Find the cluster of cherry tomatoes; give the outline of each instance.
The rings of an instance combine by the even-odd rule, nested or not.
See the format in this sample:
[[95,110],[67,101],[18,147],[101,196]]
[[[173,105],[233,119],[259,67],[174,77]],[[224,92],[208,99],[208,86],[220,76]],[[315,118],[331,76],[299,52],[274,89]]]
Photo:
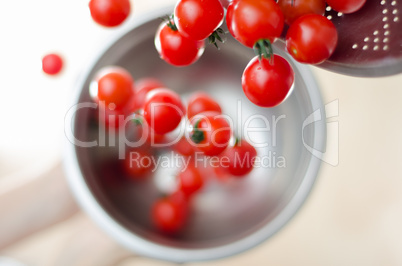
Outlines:
[[294,73],[290,64],[281,57],[273,53],[272,44],[286,31],[286,48],[290,55],[296,60],[302,63],[313,64],[320,64],[329,58],[333,53],[337,45],[338,35],[336,28],[333,23],[324,16],[327,3],[339,12],[350,13],[357,11],[363,6],[366,0],[231,0],[226,11],[220,0],[178,0],[172,16],[166,19],[157,30],[155,38],[155,46],[162,59],[175,66],[184,66],[194,63],[203,54],[206,39],[217,46],[216,42],[224,40],[221,36],[224,32],[220,27],[226,19],[227,28],[232,36],[243,45],[255,49],[256,55],[245,68],[242,78],[242,85],[245,95],[255,104],[262,107],[273,107],[284,101],[291,92],[294,79]]
[[[237,40],[245,46],[254,49],[256,53],[244,70],[242,77],[242,88],[248,99],[255,104],[262,107],[274,107],[284,101],[291,93],[294,82],[294,72],[291,65],[281,56],[274,54],[272,45],[280,36],[285,36],[287,52],[298,62],[310,64],[320,64],[329,58],[335,50],[338,40],[338,33],[333,23],[324,16],[326,5],[339,12],[347,14],[358,11],[365,4],[366,0],[236,0],[229,1],[213,0],[178,0],[172,15],[167,17],[157,30],[155,37],[155,46],[161,58],[173,66],[187,66],[197,61],[202,55],[205,49],[205,39],[216,46],[218,41],[223,42],[225,32],[220,28],[225,20],[229,32]],[[104,27],[116,27],[123,23],[131,12],[130,0],[90,0],[89,7],[92,19]],[[61,63],[54,60],[46,63],[44,57],[43,68],[45,72],[52,75],[58,73],[61,68]],[[222,2],[230,2],[226,7]],[[52,54],[53,59],[57,58]]]
[[173,65],[184,66],[195,62],[202,54],[204,47],[204,43],[206,39],[215,44],[217,40],[222,41],[221,35],[225,32],[220,28],[226,18],[227,29],[234,38],[247,47],[255,49],[258,56],[268,58],[274,55],[270,45],[286,31],[286,46],[289,53],[299,62],[311,64],[319,64],[329,58],[335,50],[337,42],[337,31],[333,23],[324,16],[327,4],[331,6],[336,11],[347,14],[358,11],[364,4],[366,0],[237,0],[229,1],[226,12],[220,0],[178,0],[172,16],[161,25],[155,36],[155,44],[162,59]]
[[[222,115],[222,110],[218,102],[205,92],[198,91],[192,94],[185,104],[177,93],[169,89],[160,81],[154,78],[143,78],[135,82],[128,71],[120,67],[113,66],[101,69],[95,76],[89,90],[94,101],[98,103],[100,114],[99,121],[104,127],[121,130],[126,130],[127,124],[135,126],[135,130],[128,133],[136,135],[137,140],[144,139],[140,144],[128,149],[126,158],[122,161],[122,166],[126,174],[133,179],[140,180],[151,176],[155,166],[154,158],[160,152],[168,149],[185,158],[188,163],[177,175],[177,190],[171,195],[160,199],[155,202],[152,211],[152,219],[157,228],[166,233],[174,233],[180,230],[185,224],[190,203],[194,194],[202,189],[209,175],[204,168],[212,169],[215,176],[226,177],[232,176],[239,177],[244,177],[252,171],[257,153],[256,149],[244,139],[235,139],[228,117]],[[196,166],[196,159],[199,155],[206,161],[200,166]],[[186,129],[178,134],[171,134],[177,131],[183,122]],[[163,148],[156,148],[154,143],[165,144]],[[135,153],[135,162],[129,153]],[[214,161],[213,165],[208,162],[212,157]]]

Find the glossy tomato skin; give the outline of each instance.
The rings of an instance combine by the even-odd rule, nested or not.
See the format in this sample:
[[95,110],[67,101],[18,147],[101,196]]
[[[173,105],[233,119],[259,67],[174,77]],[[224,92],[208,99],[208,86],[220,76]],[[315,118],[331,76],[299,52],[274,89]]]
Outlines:
[[313,14],[324,15],[326,6],[325,0],[278,0],[278,4],[282,11],[284,15],[285,19],[285,23],[289,24],[289,25],[293,23],[296,19],[304,15],[309,14]]
[[97,86],[97,98],[101,107],[111,107],[112,104],[115,110],[123,110],[129,108],[134,98],[134,86],[133,88],[134,81],[130,73],[126,70],[120,67],[109,67],[104,69],[100,70],[96,78]]
[[288,29],[286,37],[286,44],[287,50],[298,62],[310,64],[320,64],[332,55],[336,47],[338,40],[338,35],[337,30],[333,23],[324,16],[313,14],[308,14],[297,19]]
[[130,13],[131,7],[129,0],[91,0],[89,3],[89,7],[91,15],[94,21],[103,26],[108,27],[115,27],[123,23]]
[[135,125],[135,133],[134,133],[136,137],[135,141],[147,148],[153,147],[156,146],[166,145],[169,141],[166,135],[164,134],[158,134],[148,125],[146,121],[142,121],[142,124],[138,125]]
[[158,200],[153,204],[151,212],[151,219],[156,228],[162,232],[168,234],[173,234],[177,233],[182,229],[183,229],[188,218],[188,205],[185,197],[176,193],[171,196],[164,198]]
[[244,176],[248,174],[253,170],[254,166],[254,162],[257,155],[256,149],[249,143],[243,139],[236,142],[234,146],[228,147],[223,154],[222,158],[226,157],[224,162],[228,162],[226,164],[222,164],[223,168],[229,173],[233,176],[240,177]]
[[182,137],[173,145],[172,149],[176,152],[184,156],[190,156],[194,155],[195,151],[194,147],[193,146],[186,137]]
[[[228,145],[231,138],[232,132],[228,120],[224,118],[221,114],[216,112],[208,111],[209,112],[204,112],[197,115],[192,118],[191,121],[193,127],[191,133],[191,139],[195,147],[206,155],[211,156],[218,155],[224,151]],[[203,137],[198,138],[199,134]]]
[[195,40],[203,40],[207,38],[222,24],[224,17],[224,9],[220,1],[221,0],[179,0],[176,5],[174,11],[174,20],[177,27],[180,33],[189,38]]
[[161,58],[168,63],[175,66],[187,66],[197,61],[203,53],[205,49],[205,43],[203,40],[199,41],[196,41],[184,36],[177,31],[170,28],[166,23],[162,23],[156,33],[155,38],[155,46]]
[[245,94],[249,100],[258,106],[263,107],[275,107],[285,100],[290,93],[294,82],[294,71],[290,64],[282,57],[278,55],[274,55],[272,65],[268,59],[262,58],[260,62],[257,56],[252,59],[246,67],[242,76],[242,87]]
[[193,163],[190,163],[184,170],[180,172],[178,177],[179,179],[179,183],[180,191],[182,191],[185,195],[190,196],[201,189],[204,185],[204,181],[200,173]]
[[347,14],[353,13],[361,9],[366,2],[366,0],[326,0],[327,4],[332,7],[335,11],[341,12]]
[[185,109],[181,100],[180,96],[175,92],[169,89],[164,88],[160,88],[151,91],[147,94],[144,106],[144,117],[147,123],[153,130],[156,134],[160,134],[162,135],[172,131],[178,126],[182,118],[185,114]]
[[52,53],[45,55],[42,59],[42,69],[46,74],[51,75],[55,75],[59,73],[62,69],[63,65],[63,60],[60,55]]
[[165,87],[165,86],[162,82],[155,78],[145,77],[147,78],[142,78],[138,80],[135,84],[135,94],[134,105],[133,110],[143,109],[147,93],[154,89],[161,88]]
[[271,44],[275,39],[281,35],[284,25],[284,17],[281,10],[274,0],[235,0],[229,4],[226,16],[226,20],[229,31],[239,42],[248,47],[253,48],[256,42],[262,39],[270,40]]
[[191,95],[188,101],[187,110],[187,115],[189,119],[198,114],[207,111],[216,111],[214,112],[222,113],[222,111],[220,105],[210,96],[207,93],[200,91]]

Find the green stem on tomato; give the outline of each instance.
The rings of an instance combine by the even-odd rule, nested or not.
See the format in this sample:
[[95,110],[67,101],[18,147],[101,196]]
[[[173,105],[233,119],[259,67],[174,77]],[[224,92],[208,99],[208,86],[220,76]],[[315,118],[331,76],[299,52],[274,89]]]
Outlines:
[[269,60],[270,64],[273,64],[273,57],[274,55],[271,41],[267,39],[259,39],[255,44],[253,48],[255,53],[258,57],[261,62],[262,57],[263,58],[265,58]]
[[138,125],[143,125],[143,117],[141,115],[141,110],[139,109],[137,110],[133,113],[133,117],[134,116],[131,120],[132,121],[136,124],[134,125],[140,126]]
[[199,128],[198,127],[201,120],[201,119],[195,123],[193,128],[193,132],[191,136],[191,140],[195,143],[198,144],[205,139],[205,135],[203,131],[199,130]]
[[240,140],[237,136],[235,139],[234,147],[238,146],[240,142]]
[[143,119],[140,117],[136,117],[131,120],[136,124],[134,125],[140,126],[138,125],[143,125]]
[[214,45],[218,50],[219,48],[217,42],[218,41],[222,43],[224,43],[224,40],[221,36],[221,35],[225,35],[225,33],[223,29],[219,28],[215,30],[208,38],[209,43]]
[[160,17],[160,19],[166,22],[168,27],[174,31],[177,31],[178,30],[176,25],[174,23],[174,14],[170,15],[167,15],[163,17]]

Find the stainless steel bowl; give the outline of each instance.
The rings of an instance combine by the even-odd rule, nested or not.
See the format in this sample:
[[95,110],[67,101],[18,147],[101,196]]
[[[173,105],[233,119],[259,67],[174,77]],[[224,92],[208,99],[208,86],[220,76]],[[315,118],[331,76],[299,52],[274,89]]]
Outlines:
[[[174,7],[168,7],[142,17],[138,17],[128,29],[120,31],[85,71],[76,88],[77,92],[66,118],[66,131],[65,167],[71,188],[82,207],[100,226],[122,245],[138,254],[170,261],[181,262],[217,259],[244,251],[266,240],[281,228],[300,208],[313,186],[321,161],[312,154],[312,150],[323,152],[326,138],[326,128],[325,119],[312,119],[318,116],[311,116],[316,110],[325,118],[325,112],[317,86],[308,68],[296,63],[281,51],[277,52],[290,61],[296,73],[296,80],[293,94],[280,106],[270,109],[258,108],[246,99],[241,88],[241,75],[248,62],[253,56],[253,50],[244,47],[229,37],[220,51],[210,46],[199,61],[190,67],[178,68],[170,66],[159,58],[153,44],[154,33],[160,23],[159,17],[171,13]],[[169,87],[184,95],[196,90],[207,90],[222,104],[224,112],[235,119],[234,130],[239,130],[247,123],[256,129],[249,136],[258,143],[268,143],[267,147],[258,148],[259,155],[267,161],[247,178],[230,182],[224,185],[211,181],[201,194],[197,196],[192,207],[191,220],[185,230],[175,238],[163,236],[154,231],[149,219],[149,208],[159,192],[153,181],[139,183],[127,182],[121,175],[116,158],[116,147],[82,147],[77,140],[86,142],[99,140],[99,129],[95,119],[96,111],[92,106],[88,89],[91,79],[100,68],[110,65],[119,65],[128,69],[136,79],[148,76],[159,78]],[[76,104],[87,104],[84,107]]]

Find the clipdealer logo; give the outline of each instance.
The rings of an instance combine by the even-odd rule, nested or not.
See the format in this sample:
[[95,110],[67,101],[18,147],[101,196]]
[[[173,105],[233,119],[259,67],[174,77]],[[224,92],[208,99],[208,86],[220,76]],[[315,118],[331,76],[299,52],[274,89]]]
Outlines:
[[[339,121],[334,121],[339,115],[339,100],[335,100],[323,106],[326,110],[318,109],[308,116],[304,121],[302,127],[302,139],[304,147],[314,156],[326,163],[332,166],[337,166],[339,163]],[[326,119],[327,137],[326,147],[325,151],[320,151],[315,149],[308,144],[305,137],[305,129],[310,126],[319,121],[324,120],[322,119]]]
[[[301,138],[302,144],[307,151],[320,160],[332,166],[337,166],[339,163],[339,121],[336,119],[339,115],[339,100],[334,100],[326,105],[322,108],[316,110],[308,116],[302,123]],[[237,106],[237,112],[234,119],[226,115],[224,116],[228,121],[231,126],[237,125],[233,132],[239,137],[243,137],[256,148],[261,148],[265,149],[268,147],[276,148],[277,144],[278,130],[281,126],[281,121],[287,119],[286,115],[274,116],[269,118],[261,114],[254,114],[244,120],[242,116],[242,105],[239,99]],[[119,151],[119,158],[123,159],[126,154],[127,147],[138,147],[144,144],[146,137],[142,136],[140,140],[132,142],[128,139],[124,130],[118,130],[114,128],[99,127],[98,139],[89,141],[81,141],[74,136],[74,119],[77,111],[87,108],[98,109],[98,115],[101,115],[97,104],[92,102],[86,102],[73,105],[67,112],[65,118],[65,135],[71,144],[85,148],[110,146],[112,147],[117,146]],[[305,132],[311,132],[316,123],[326,119],[326,135],[320,136],[314,136],[314,138],[327,138],[325,151],[321,151],[314,148],[311,142],[311,135]],[[174,140],[164,146],[169,146],[180,140],[182,136],[189,137],[186,133],[188,129],[186,123],[182,123],[178,128],[178,135],[175,136]],[[118,119],[121,124],[125,126],[132,122],[132,117],[119,116]],[[279,154],[274,151],[270,151],[274,159],[280,159],[286,166],[285,157]],[[268,134],[269,138],[265,139],[261,142],[261,138],[252,138],[252,134]]]

